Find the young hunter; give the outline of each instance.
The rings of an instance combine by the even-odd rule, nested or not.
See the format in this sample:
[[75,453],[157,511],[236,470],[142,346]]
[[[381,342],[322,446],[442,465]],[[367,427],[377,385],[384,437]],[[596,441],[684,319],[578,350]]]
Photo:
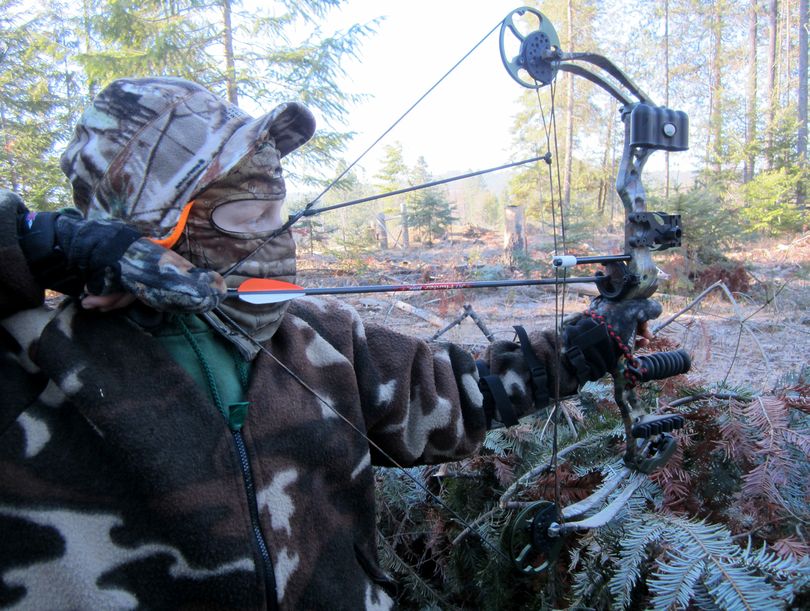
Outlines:
[[[510,424],[548,403],[549,396],[574,394],[581,383],[615,369],[619,351],[603,326],[582,315],[567,323],[560,341],[561,371],[556,380],[557,345],[553,331],[533,332],[519,342],[496,341],[479,364],[455,344],[425,342],[374,324],[364,324],[354,310],[337,300],[307,298],[285,303],[254,305],[228,298],[225,291],[249,278],[295,279],[295,245],[290,230],[266,240],[282,224],[280,210],[286,193],[280,159],[308,141],[316,128],[312,114],[301,103],[284,103],[257,120],[193,83],[175,78],[118,79],[101,92],[81,119],[60,163],[72,184],[76,210],[32,213],[13,192],[0,192],[0,571],[0,607],[40,609],[211,608],[290,609],[388,609],[394,605],[393,584],[376,561],[373,465],[421,465],[457,460],[477,450],[488,427]],[[627,342],[661,311],[654,301],[599,306]],[[70,295],[55,310],[43,304],[45,287]]]

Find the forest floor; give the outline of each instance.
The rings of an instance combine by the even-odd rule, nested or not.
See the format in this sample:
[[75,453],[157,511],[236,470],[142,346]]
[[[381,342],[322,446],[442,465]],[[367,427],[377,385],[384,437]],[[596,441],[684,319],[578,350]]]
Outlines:
[[[665,306],[660,322],[687,307],[704,289],[718,280],[724,280],[730,292],[717,288],[659,332],[658,349],[685,348],[694,358],[690,380],[699,385],[725,381],[730,386],[743,386],[757,393],[771,390],[780,377],[810,364],[810,233],[789,241],[762,241],[735,252],[724,253],[733,263],[725,272],[712,267],[688,278],[683,257],[662,255],[654,259],[670,277],[661,282],[656,298]],[[307,287],[371,284],[404,284],[548,276],[551,271],[548,265],[535,266],[531,272],[510,271],[502,262],[501,235],[473,227],[447,241],[431,245],[356,254],[318,254],[299,249],[299,284]],[[513,339],[512,325],[521,324],[528,328],[552,328],[555,320],[555,295],[553,287],[514,287],[479,289],[381,293],[341,296],[355,307],[363,319],[427,339],[465,314],[464,305],[469,305],[495,339]],[[476,354],[489,343],[480,327],[468,316],[440,336],[442,340],[460,343]],[[593,285],[566,291],[564,314],[579,312],[589,305]],[[550,260],[550,252],[529,245],[529,258]],[[594,273],[586,268],[576,274]]]

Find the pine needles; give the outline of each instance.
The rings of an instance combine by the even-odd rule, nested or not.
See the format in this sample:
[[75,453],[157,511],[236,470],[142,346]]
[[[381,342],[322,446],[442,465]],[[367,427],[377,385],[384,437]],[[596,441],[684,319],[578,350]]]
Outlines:
[[[647,478],[617,518],[604,527],[568,539],[555,565],[544,574],[524,576],[480,541],[477,531],[490,542],[497,541],[514,513],[539,499],[554,500],[548,441],[539,439],[545,418],[529,419],[515,427],[491,432],[480,455],[457,464],[414,471],[454,510],[476,528],[469,530],[394,470],[380,470],[380,525],[383,561],[404,586],[399,602],[402,609],[541,609],[564,608],[617,609],[772,609],[804,607],[810,596],[810,563],[806,527],[810,519],[810,382],[808,370],[784,379],[773,393],[758,396],[743,388],[689,388],[668,381],[664,392],[647,397],[661,406],[659,411],[680,413],[688,423],[679,436],[679,449],[665,468]],[[597,487],[622,454],[623,444],[615,408],[605,401],[605,394],[599,386],[589,388],[579,407],[584,424],[575,440],[566,426],[560,430],[563,456],[559,473],[563,505],[576,501]]]

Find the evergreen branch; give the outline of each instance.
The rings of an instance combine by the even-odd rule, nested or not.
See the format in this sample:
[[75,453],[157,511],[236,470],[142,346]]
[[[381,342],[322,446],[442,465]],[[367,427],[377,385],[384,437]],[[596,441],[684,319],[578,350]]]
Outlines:
[[781,399],[774,397],[767,397],[759,396],[749,403],[747,407],[742,410],[744,414],[752,425],[760,429],[761,433],[771,439],[772,446],[777,429],[785,429],[788,425],[788,415],[785,403]]
[[650,590],[655,593],[653,602],[656,609],[665,609],[669,607],[672,588],[675,583],[686,584],[691,580],[691,569],[698,561],[705,564],[702,578],[708,592],[720,607],[728,609],[744,609],[752,611],[777,607],[779,603],[776,589],[761,576],[756,574],[743,561],[744,554],[733,542],[727,529],[723,526],[690,520],[671,514],[662,514],[658,517],[668,525],[667,534],[671,547],[678,550],[677,554],[669,553],[670,561],[658,558],[659,569],[649,581]]
[[640,566],[647,560],[649,554],[647,550],[650,543],[658,540],[662,535],[666,527],[660,520],[650,518],[650,514],[643,514],[638,518],[627,522],[623,528],[625,535],[621,541],[621,549],[618,561],[618,569],[609,582],[609,587],[614,599],[614,603],[617,607],[624,608],[630,605],[632,592],[641,574]]
[[378,539],[378,548],[380,552],[382,563],[387,569],[398,574],[403,575],[408,585],[421,600],[430,600],[434,605],[438,605],[443,609],[449,609],[453,608],[439,593],[426,582],[421,577],[414,569],[397,554],[395,550],[381,535]]
[[652,603],[654,609],[663,609],[667,610],[677,605],[682,608],[687,608],[692,597],[697,583],[706,568],[706,561],[684,556],[673,550],[668,550],[667,555],[668,562],[659,562],[659,571],[655,573],[656,583],[656,594],[653,598]]
[[704,582],[700,580],[695,586],[692,598],[696,607],[702,611],[724,611],[722,607],[718,606],[716,602],[708,590]]
[[810,459],[810,435],[803,432],[785,428],[781,433],[785,442],[794,446],[801,452],[803,453],[805,459]]
[[597,531],[590,531],[586,536],[577,551],[578,557],[584,559],[582,568],[573,575],[572,593],[575,597],[571,604],[571,608],[576,608],[596,606],[608,606],[606,605],[596,605],[595,600],[599,598],[602,591],[608,588],[608,583],[605,571],[611,564],[606,562],[608,553],[605,548],[603,539],[605,534]]
[[[499,505],[504,508],[517,493],[519,488],[525,485],[533,479],[544,475],[550,472],[553,468],[552,462],[543,462],[523,474],[508,487],[499,500]],[[605,438],[612,435],[614,431],[607,431],[594,436],[588,436],[558,451],[557,456],[558,461],[563,458],[568,454],[580,448],[595,444],[601,444]]]
[[728,609],[746,609],[752,611],[760,611],[764,609],[774,609],[781,606],[776,592],[772,585],[762,577],[745,568],[724,562],[719,557],[713,557],[714,563],[717,570],[713,572],[708,572],[704,578],[704,582],[710,594],[721,608]]
[[720,438],[715,444],[722,449],[727,461],[739,462],[743,461],[750,462],[755,460],[756,450],[755,444],[756,440],[752,435],[749,427],[743,419],[742,409],[739,401],[730,401],[729,406],[729,414],[724,414],[720,422]]
[[472,522],[469,522],[468,526],[463,530],[453,539],[451,545],[456,546],[469,535],[474,533],[478,534],[478,525],[485,522],[501,510],[498,506],[483,514],[482,514]]
[[676,407],[698,401],[710,399],[730,400],[733,399],[745,401],[750,400],[750,397],[740,393],[723,391],[707,391],[684,397],[675,400],[669,403],[669,407]]

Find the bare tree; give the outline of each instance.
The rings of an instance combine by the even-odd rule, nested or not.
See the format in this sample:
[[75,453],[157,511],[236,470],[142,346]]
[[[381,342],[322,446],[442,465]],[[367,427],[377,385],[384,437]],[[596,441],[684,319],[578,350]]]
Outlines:
[[746,150],[745,163],[743,173],[743,182],[748,182],[753,179],[755,171],[755,157],[754,144],[756,140],[757,129],[756,125],[757,115],[757,50],[758,0],[750,0],[749,5],[748,38],[748,78],[746,90],[746,132],[745,136]]
[[773,132],[775,128],[775,116],[776,100],[775,96],[777,72],[778,65],[777,58],[777,36],[778,14],[778,0],[770,0],[769,5],[768,20],[769,26],[768,75],[768,83],[767,85],[768,97],[767,152],[766,159],[768,168],[771,168],[773,164]]
[[[669,0],[665,0],[664,5],[664,90],[664,106],[669,107],[670,79],[669,36]],[[669,199],[670,183],[670,161],[669,150],[665,154],[665,197]]]
[[227,96],[229,102],[238,106],[238,90],[236,80],[235,60],[233,42],[233,33],[231,21],[231,4],[230,0],[222,0],[223,28],[223,39],[225,58],[225,72]]
[[[798,134],[797,143],[799,163],[806,167],[807,162],[808,118],[808,26],[808,0],[799,0],[799,61],[798,104]],[[797,199],[797,205],[802,209],[806,204],[806,195],[800,183]]]
[[[570,203],[571,183],[571,179],[573,155],[573,140],[574,92],[574,79],[572,74],[566,74],[567,97],[566,116],[567,116],[565,140],[566,144],[565,164],[563,178],[563,188],[562,205],[565,209],[569,209]],[[569,48],[574,49],[573,8],[573,0],[567,0],[567,35]]]
[[722,149],[723,141],[723,100],[724,96],[723,85],[723,47],[722,43],[724,2],[718,1],[713,6],[710,21],[713,41],[711,61],[712,89],[710,113],[710,128],[711,148],[710,158],[716,172],[720,172],[722,168],[723,153]]

